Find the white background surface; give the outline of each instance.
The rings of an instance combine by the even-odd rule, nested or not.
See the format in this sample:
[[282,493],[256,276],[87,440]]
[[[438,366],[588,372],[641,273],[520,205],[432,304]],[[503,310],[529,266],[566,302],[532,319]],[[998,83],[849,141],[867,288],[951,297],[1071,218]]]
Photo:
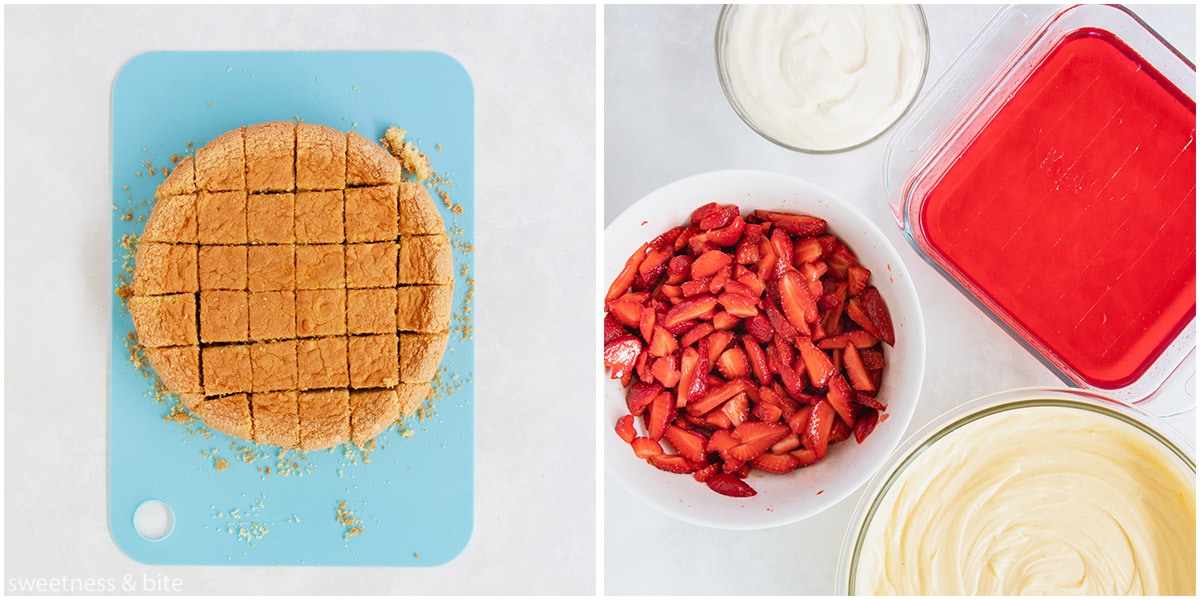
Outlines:
[[[596,8],[592,7],[158,7],[5,7],[5,524],[5,591],[16,578],[172,578],[189,594],[592,594],[595,589],[594,353],[591,322],[595,293]],[[122,64],[142,51],[163,50],[440,50],[458,59],[472,77],[476,96],[475,383],[475,525],[472,539],[460,557],[438,568],[287,568],[151,567],[132,562],[114,546],[106,526],[106,418],[111,276],[110,119],[112,82]]]
[[[1014,342],[918,256],[903,238],[884,199],[881,175],[885,137],[859,149],[840,154],[819,156],[791,153],[764,140],[743,124],[727,103],[716,76],[713,39],[719,6],[610,6],[605,9],[604,172],[606,224],[642,196],[673,180],[706,171],[731,168],[757,168],[798,176],[827,189],[858,207],[887,233],[913,277],[922,304],[928,343],[923,394],[910,426],[910,432],[955,405],[986,394],[1019,387],[1061,385],[1060,381]],[[621,489],[611,477],[604,478],[604,587],[607,594],[833,594],[835,571],[843,535],[862,490],[817,517],[785,527],[749,532],[722,531],[691,525],[660,514]],[[925,5],[932,47],[926,88],[935,81],[998,8],[994,6]],[[1135,6],[1133,10],[1194,62],[1196,39],[1195,6]],[[1173,422],[1195,441],[1195,412]]]

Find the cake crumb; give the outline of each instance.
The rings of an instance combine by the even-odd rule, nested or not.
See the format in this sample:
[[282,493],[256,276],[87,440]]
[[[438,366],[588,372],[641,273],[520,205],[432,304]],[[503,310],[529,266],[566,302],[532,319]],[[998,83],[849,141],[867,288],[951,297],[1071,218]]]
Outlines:
[[214,458],[214,469],[217,471],[224,471],[228,466],[228,460],[221,458]]
[[432,174],[432,169],[429,164],[428,158],[412,143],[405,140],[406,130],[395,126],[389,126],[386,131],[384,136],[380,141],[389,152],[400,160],[405,171],[413,173],[418,181],[422,182],[428,179]]
[[351,537],[362,534],[365,530],[362,525],[362,521],[356,517],[354,512],[347,507],[347,502],[343,500],[339,500],[336,515],[337,522],[345,526],[344,541],[348,541]]

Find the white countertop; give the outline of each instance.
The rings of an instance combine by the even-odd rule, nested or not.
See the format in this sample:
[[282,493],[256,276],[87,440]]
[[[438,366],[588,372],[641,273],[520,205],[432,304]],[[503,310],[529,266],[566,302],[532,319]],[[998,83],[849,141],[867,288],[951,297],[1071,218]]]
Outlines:
[[[255,6],[142,6],[118,7],[5,7],[5,301],[5,592],[41,580],[48,590],[55,580],[113,579],[117,583],[169,580],[186,594],[592,594],[595,589],[595,473],[593,440],[594,355],[590,343],[563,345],[569,334],[588,333],[594,300],[595,224],[596,7]],[[125,61],[147,50],[439,50],[461,61],[473,80],[476,104],[475,373],[475,513],[473,537],[460,557],[437,568],[300,568],[152,567],[129,560],[114,544],[107,529],[106,417],[111,277],[110,116],[113,79]]]
[[[642,196],[670,182],[696,173],[729,168],[751,168],[788,173],[821,186],[856,206],[884,230],[911,273],[922,304],[927,334],[926,370],[922,396],[909,431],[959,403],[990,393],[1021,387],[1063,384],[920,258],[902,236],[884,199],[881,174],[886,137],[853,151],[825,156],[793,153],[767,142],[742,123],[727,103],[716,77],[712,36],[720,6],[608,6],[605,11],[604,219],[606,224]],[[624,491],[611,477],[604,478],[604,591],[608,594],[756,595],[833,594],[836,565],[843,537],[861,490],[819,516],[788,526],[759,531],[725,531],[696,526],[664,516]],[[931,47],[927,86],[943,74],[952,61],[997,10],[996,6],[926,5]],[[1133,6],[1134,11],[1194,62],[1196,42],[1195,6]],[[1197,433],[1194,411],[1170,422],[1194,442]]]

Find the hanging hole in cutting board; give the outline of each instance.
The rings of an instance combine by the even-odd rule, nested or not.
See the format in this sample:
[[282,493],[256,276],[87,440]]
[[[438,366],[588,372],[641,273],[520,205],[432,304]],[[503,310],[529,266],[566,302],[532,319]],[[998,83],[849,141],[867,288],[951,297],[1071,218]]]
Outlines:
[[151,499],[140,504],[135,511],[133,517],[133,525],[135,530],[140,536],[149,541],[160,541],[168,536],[173,530],[175,518],[172,509],[165,503],[159,500]]

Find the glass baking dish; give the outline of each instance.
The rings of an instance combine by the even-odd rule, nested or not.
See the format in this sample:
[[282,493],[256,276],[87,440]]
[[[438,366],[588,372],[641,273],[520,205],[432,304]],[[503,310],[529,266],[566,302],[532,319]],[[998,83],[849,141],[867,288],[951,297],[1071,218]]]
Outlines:
[[1189,359],[1195,352],[1195,85],[1195,66],[1130,11],[1120,6],[1084,5],[1063,7],[1013,6],[1000,10],[943,76],[899,123],[884,152],[884,184],[894,215],[911,244],[924,258],[1066,383],[1135,403],[1156,395],[1166,382],[1195,373]]

